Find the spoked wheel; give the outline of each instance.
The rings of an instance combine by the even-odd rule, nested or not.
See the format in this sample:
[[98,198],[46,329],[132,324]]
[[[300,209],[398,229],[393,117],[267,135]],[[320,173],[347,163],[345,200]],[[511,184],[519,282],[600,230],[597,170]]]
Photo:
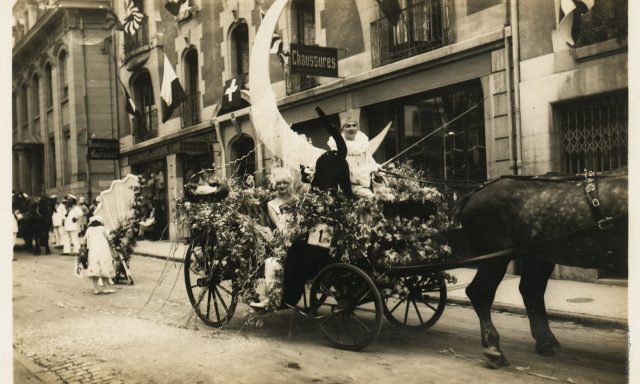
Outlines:
[[420,331],[428,329],[436,323],[442,314],[445,308],[447,296],[446,284],[441,274],[432,274],[434,275],[400,277],[399,282],[404,288],[400,298],[389,297],[384,299],[384,314],[390,323],[415,331]]
[[228,268],[223,268],[221,263],[217,260],[212,245],[206,245],[195,241],[188,248],[184,263],[185,282],[188,296],[193,309],[200,319],[209,326],[220,327],[229,322],[234,314],[237,302],[237,291],[233,274],[226,273]]
[[382,328],[382,302],[381,297],[372,279],[360,269],[351,265],[336,263],[328,266],[321,270],[312,282],[310,293],[310,307],[320,327],[322,332],[332,345],[338,348],[349,350],[361,350],[377,338]]

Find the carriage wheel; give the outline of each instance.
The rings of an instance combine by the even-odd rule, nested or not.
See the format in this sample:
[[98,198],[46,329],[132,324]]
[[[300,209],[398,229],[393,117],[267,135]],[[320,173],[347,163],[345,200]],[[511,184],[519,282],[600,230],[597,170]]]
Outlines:
[[420,331],[428,329],[436,323],[442,314],[445,308],[447,296],[446,284],[441,274],[432,274],[434,275],[401,277],[398,281],[403,287],[404,294],[399,298],[390,297],[384,299],[384,314],[390,323],[415,331]]
[[235,286],[233,276],[224,274],[222,269],[216,262],[213,247],[194,242],[188,248],[184,263],[185,284],[189,300],[195,312],[202,321],[209,326],[220,327],[229,322],[234,314],[237,302],[237,290]]
[[361,270],[351,265],[338,263],[330,265],[321,270],[312,282],[310,293],[310,307],[320,327],[322,332],[332,345],[338,348],[349,350],[361,350],[378,337],[382,327],[382,302],[381,297],[372,279]]

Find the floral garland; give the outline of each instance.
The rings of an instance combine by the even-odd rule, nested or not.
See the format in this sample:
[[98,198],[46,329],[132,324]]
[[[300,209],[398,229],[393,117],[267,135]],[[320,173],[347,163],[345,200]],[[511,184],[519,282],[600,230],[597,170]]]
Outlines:
[[114,260],[118,263],[120,263],[120,254],[128,266],[135,246],[139,237],[143,234],[144,230],[140,223],[145,219],[143,198],[142,198],[140,185],[144,183],[144,179],[140,178],[139,183],[133,187],[134,197],[132,205],[126,217],[119,223],[118,227],[111,231],[109,238],[110,247],[115,250]]
[[[254,185],[250,179],[248,188],[238,188],[239,181],[228,181],[231,192],[225,200],[184,198],[177,201],[178,224],[191,231],[193,240],[199,234],[216,233],[216,258],[225,265],[233,266],[240,288],[240,299],[247,304],[258,299],[256,284],[263,275],[262,268],[267,257],[283,259],[294,240],[308,235],[317,224],[326,224],[333,227],[333,239],[329,251],[335,260],[359,266],[370,272],[375,281],[385,288],[381,292],[386,296],[398,296],[402,294],[402,287],[384,272],[392,266],[425,264],[444,260],[452,254],[447,242],[437,234],[450,226],[445,196],[433,187],[422,187],[417,180],[423,175],[408,164],[397,164],[394,173],[403,177],[388,180],[388,188],[396,199],[390,202],[376,196],[369,199],[348,199],[341,193],[309,193],[294,197],[286,233],[276,231],[272,233],[264,228],[269,225],[265,214],[267,202],[276,196],[275,192]],[[281,285],[267,293],[271,300],[267,311],[278,308]],[[260,325],[254,312],[250,309],[247,314],[247,323]],[[455,277],[445,273],[444,278],[450,282],[455,281]]]

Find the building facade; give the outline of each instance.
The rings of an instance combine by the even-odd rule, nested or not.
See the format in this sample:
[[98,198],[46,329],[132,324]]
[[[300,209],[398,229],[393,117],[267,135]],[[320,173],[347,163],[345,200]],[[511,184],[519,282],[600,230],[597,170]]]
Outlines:
[[109,186],[111,180],[118,175],[117,161],[87,160],[87,140],[91,138],[117,138],[118,112],[114,86],[115,70],[111,28],[106,24],[105,11],[111,5],[109,1],[49,1],[20,0],[14,6],[12,95],[13,101],[13,124],[12,128],[13,172],[12,188],[32,195],[51,194],[63,195],[70,193],[90,199]]
[[[566,44],[558,32],[561,15],[560,0],[407,0],[383,1],[387,6],[397,4],[396,11],[385,14],[375,0],[290,0],[280,18],[276,32],[283,41],[285,54],[291,43],[336,48],[338,53],[338,78],[294,74],[286,58],[272,53],[270,60],[271,80],[281,113],[296,132],[303,133],[318,147],[326,148],[327,137],[313,109],[319,105],[334,122],[345,112],[358,114],[363,131],[373,138],[391,120],[392,128],[375,157],[381,163],[410,148],[400,159],[412,161],[430,179],[480,182],[507,174],[575,173],[587,168],[600,171],[627,165],[627,1],[599,0],[587,14],[575,18],[573,47]],[[125,29],[114,32],[116,73],[113,80],[122,83],[136,105],[135,114],[124,113],[123,93],[117,88],[111,100],[119,116],[120,159],[115,174],[137,173],[155,181],[156,212],[160,222],[157,238],[179,239],[182,235],[175,225],[173,208],[187,178],[202,168],[214,168],[224,178],[251,174],[262,183],[275,159],[257,140],[249,116],[251,102],[248,81],[250,48],[260,24],[262,11],[267,11],[273,0],[187,0],[174,15],[167,10],[165,0],[113,0],[110,5]],[[161,110],[165,55],[179,78],[187,98],[168,120],[162,123]],[[591,280],[604,277],[603,272],[559,267],[555,276]],[[25,71],[24,80],[14,82],[14,107],[21,111],[21,88],[31,76]],[[132,29],[125,26],[133,11],[143,15]],[[241,97],[233,103],[224,102],[237,88]],[[13,129],[23,128],[21,119]],[[430,133],[429,139],[414,144]]]

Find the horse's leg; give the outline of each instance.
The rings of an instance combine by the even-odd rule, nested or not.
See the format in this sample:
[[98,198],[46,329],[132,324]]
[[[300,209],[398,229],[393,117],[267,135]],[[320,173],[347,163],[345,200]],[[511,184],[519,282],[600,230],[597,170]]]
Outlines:
[[491,307],[494,300],[496,291],[499,284],[504,276],[509,261],[505,259],[495,259],[486,261],[480,264],[473,280],[467,287],[465,291],[471,302],[480,322],[481,334],[481,341],[484,348],[484,353],[485,361],[493,368],[498,368],[509,365],[508,361],[501,350],[499,345],[500,337],[498,332],[492,322],[491,317]]
[[548,280],[556,264],[535,257],[531,257],[522,259],[522,268],[521,279],[519,287],[526,309],[530,324],[531,332],[533,337],[536,341],[536,350],[538,354],[547,356],[554,355],[553,348],[561,346],[551,331],[549,325],[544,298]]

